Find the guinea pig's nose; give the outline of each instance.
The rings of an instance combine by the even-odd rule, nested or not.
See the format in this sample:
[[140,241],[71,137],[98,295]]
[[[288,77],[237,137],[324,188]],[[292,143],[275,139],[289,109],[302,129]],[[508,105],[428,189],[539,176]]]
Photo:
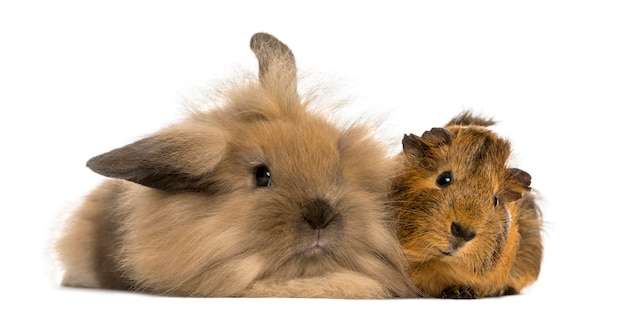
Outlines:
[[327,226],[334,217],[334,209],[326,199],[317,198],[312,200],[307,204],[303,208],[303,218],[312,228],[317,229],[323,228]]
[[476,235],[475,231],[472,230],[465,227],[461,224],[453,221],[451,224],[450,231],[451,229],[451,234],[456,237],[462,238],[463,240],[468,241],[472,240]]

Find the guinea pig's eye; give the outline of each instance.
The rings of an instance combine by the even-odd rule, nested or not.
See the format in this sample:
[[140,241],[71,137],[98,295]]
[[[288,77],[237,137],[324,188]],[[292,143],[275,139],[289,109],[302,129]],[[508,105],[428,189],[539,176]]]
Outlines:
[[261,187],[265,187],[270,186],[270,182],[271,176],[269,169],[264,165],[261,165],[256,167],[254,171],[255,175],[255,182],[257,186]]
[[494,197],[494,207],[497,207],[499,204],[499,200],[495,195]]
[[449,186],[452,182],[452,176],[450,171],[445,171],[438,176],[436,180],[436,184],[440,187],[445,187]]

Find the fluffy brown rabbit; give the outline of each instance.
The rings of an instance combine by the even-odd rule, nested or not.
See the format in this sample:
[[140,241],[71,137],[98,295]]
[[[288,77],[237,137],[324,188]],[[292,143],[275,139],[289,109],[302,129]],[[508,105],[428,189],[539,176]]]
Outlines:
[[64,271],[62,285],[69,286],[131,290],[161,295],[217,297],[235,296],[262,297],[388,298],[413,296],[417,293],[408,277],[406,261],[396,235],[392,209],[386,206],[392,175],[398,169],[385,144],[375,138],[368,124],[356,124],[342,128],[324,115],[311,110],[309,104],[297,91],[297,72],[293,54],[287,46],[269,34],[259,33],[252,37],[250,45],[259,62],[259,78],[243,82],[226,91],[224,103],[210,110],[196,110],[184,120],[143,139],[92,158],[86,164],[91,170],[110,178],[88,196],[81,207],[70,217],[55,247]]
[[447,298],[477,298],[516,294],[535,281],[539,275],[543,252],[541,236],[542,220],[535,196],[530,187],[531,177],[526,171],[507,166],[511,152],[509,141],[486,128],[495,123],[491,120],[475,116],[468,112],[463,112],[452,120],[443,128],[434,128],[420,136],[406,135],[403,140],[403,151],[399,156],[405,163],[404,169],[394,181],[393,199],[396,205],[399,226],[398,235],[410,265],[411,278],[415,285],[428,296]]

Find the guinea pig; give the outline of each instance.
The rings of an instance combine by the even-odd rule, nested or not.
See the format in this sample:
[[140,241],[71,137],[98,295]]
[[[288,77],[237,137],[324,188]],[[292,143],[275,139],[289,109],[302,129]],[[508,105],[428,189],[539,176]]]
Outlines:
[[455,117],[443,128],[433,128],[419,136],[412,134],[404,136],[402,143],[403,151],[398,156],[404,164],[403,170],[393,180],[392,198],[398,222],[398,236],[408,260],[412,282],[427,296],[446,298],[476,298],[518,294],[538,278],[543,254],[542,236],[542,215],[537,203],[537,196],[530,188],[531,176],[521,169],[510,167],[511,143],[487,128],[495,121],[475,116],[468,110]]
[[63,273],[61,286],[127,290],[167,296],[373,298],[412,297],[418,293],[408,277],[406,260],[396,235],[393,210],[388,204],[391,179],[398,166],[387,145],[372,134],[372,127],[361,120],[348,126],[339,125],[326,114],[311,109],[311,99],[299,95],[295,60],[291,50],[271,34],[258,33],[251,37],[250,46],[258,61],[258,76],[236,82],[223,93],[223,102],[209,108],[192,110],[186,118],[142,139],[88,159],[87,168],[108,178],[90,194],[63,225],[55,249]]

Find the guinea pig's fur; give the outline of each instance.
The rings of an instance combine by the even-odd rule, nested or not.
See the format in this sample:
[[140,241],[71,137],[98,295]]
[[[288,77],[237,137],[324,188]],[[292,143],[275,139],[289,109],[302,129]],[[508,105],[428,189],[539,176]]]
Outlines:
[[406,261],[396,235],[392,209],[387,204],[392,175],[399,169],[386,144],[376,139],[367,124],[356,123],[348,127],[340,127],[322,114],[313,112],[297,90],[296,68],[292,50],[271,35],[259,32],[252,37],[250,44],[259,62],[258,80],[245,81],[227,91],[223,105],[209,110],[195,110],[185,119],[141,140],[92,158],[86,164],[91,170],[110,178],[91,193],[65,224],[55,247],[64,273],[62,285],[69,286],[132,290],[162,295],[216,297],[236,296],[259,297],[391,298],[416,296],[417,292],[408,277]]
[[531,177],[525,171],[508,166],[511,150],[509,141],[500,137],[488,128],[495,121],[475,116],[466,111],[454,118],[443,128],[434,128],[420,136],[406,135],[403,140],[403,152],[398,156],[404,163],[404,168],[394,180],[392,199],[396,207],[398,223],[398,235],[410,265],[411,280],[427,296],[449,298],[474,298],[516,294],[538,279],[543,253],[541,237],[542,222],[541,213],[530,187]]

